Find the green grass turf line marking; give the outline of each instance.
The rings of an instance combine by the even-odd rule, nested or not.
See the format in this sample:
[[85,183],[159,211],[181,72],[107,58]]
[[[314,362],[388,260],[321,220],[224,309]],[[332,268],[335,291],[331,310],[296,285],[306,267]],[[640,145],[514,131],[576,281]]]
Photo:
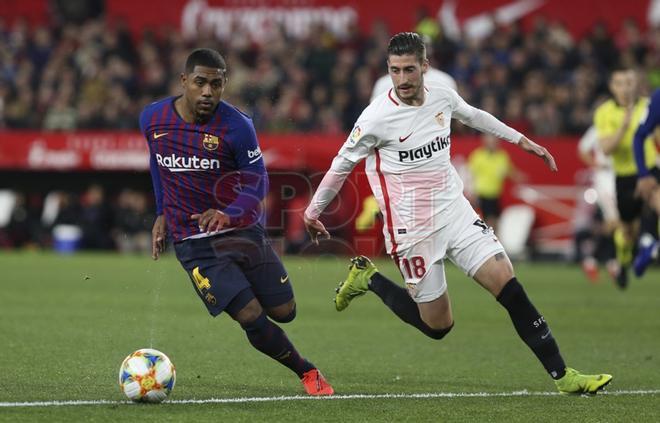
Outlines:
[[[501,397],[525,397],[548,396],[559,396],[559,392],[532,392],[524,390],[520,391],[487,393],[489,392],[464,393],[459,392],[455,393],[450,392],[407,394],[353,394],[326,396],[305,396],[299,395],[293,396],[257,397],[223,398],[169,400],[164,404],[201,404],[224,403],[242,403],[284,401],[319,400],[343,400],[376,399],[423,399],[446,398],[478,398]],[[0,402],[0,407],[37,407],[103,405],[134,404],[129,401],[87,400],[71,400],[69,401],[7,402]],[[597,395],[608,395],[619,396],[623,395],[632,396],[660,395],[660,388],[651,390],[622,390],[601,392]]]

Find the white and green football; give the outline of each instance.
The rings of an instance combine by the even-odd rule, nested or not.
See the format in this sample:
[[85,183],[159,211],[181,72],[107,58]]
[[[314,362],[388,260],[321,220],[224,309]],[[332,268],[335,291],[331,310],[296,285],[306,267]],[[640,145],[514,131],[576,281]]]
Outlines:
[[157,350],[148,348],[144,348],[136,351],[125,358],[121,365],[119,372],[119,384],[122,391],[130,400],[137,402],[160,403],[169,395],[175,384],[176,373],[174,366],[168,357],[163,353]]

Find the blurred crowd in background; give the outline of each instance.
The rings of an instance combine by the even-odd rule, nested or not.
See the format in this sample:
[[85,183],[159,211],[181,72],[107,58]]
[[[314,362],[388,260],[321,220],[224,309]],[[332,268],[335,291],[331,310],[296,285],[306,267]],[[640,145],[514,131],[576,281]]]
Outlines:
[[[54,190],[45,193],[35,190],[24,192],[0,189],[0,248],[22,248],[31,249],[52,248],[63,253],[69,253],[80,249],[89,250],[114,250],[124,253],[151,253],[151,231],[155,216],[153,192],[128,188],[117,190],[105,189],[102,184],[93,183],[82,191]],[[307,196],[299,195],[286,199],[278,198],[270,191],[263,204],[269,235],[278,241],[273,246],[284,253],[298,253],[308,241],[302,215],[308,200]],[[328,227],[340,227],[332,232],[340,236],[349,236],[350,225],[342,225],[337,220],[341,216],[330,216],[327,220]]]
[[[130,189],[124,189],[114,195],[108,195],[102,186],[93,184],[80,194],[67,191],[52,191],[45,195],[35,192],[27,194],[0,189],[0,248],[37,248],[51,246],[64,252],[71,251],[81,248],[94,250],[105,249],[113,249],[130,254],[151,251],[151,228],[155,217],[151,193]],[[10,212],[5,213],[6,208],[1,206],[10,201],[14,204]]]
[[[218,49],[225,55],[230,71],[230,82],[224,96],[252,116],[258,131],[280,132],[295,131],[315,131],[334,134],[346,133],[368,102],[374,81],[386,72],[386,47],[391,34],[384,24],[376,23],[364,34],[356,29],[339,38],[323,27],[314,28],[307,39],[290,39],[281,31],[265,44],[259,44],[237,29],[228,40],[217,40],[210,33],[188,41],[172,28],[161,28],[154,32],[147,30],[135,40],[121,22],[108,22],[99,18],[80,23],[33,27],[19,20],[9,27],[0,17],[0,127],[54,130],[89,129],[137,129],[139,111],[144,105],[162,97],[180,93],[179,78],[185,59],[191,48],[204,46]],[[537,19],[532,31],[523,32],[517,24],[497,28],[492,36],[479,40],[453,41],[445,36],[438,22],[422,14],[417,29],[429,37],[431,65],[447,72],[457,80],[459,93],[470,103],[492,113],[517,129],[535,136],[580,135],[590,126],[594,107],[607,95],[606,81],[610,67],[620,62],[640,69],[643,92],[660,85],[660,27],[643,32],[633,20],[625,20],[620,28],[610,29],[597,24],[590,33],[576,40],[560,23]]]
[[[180,94],[180,73],[191,48],[210,47],[223,52],[229,67],[229,83],[223,97],[252,116],[259,133],[318,132],[344,137],[369,102],[374,82],[386,72],[386,47],[392,34],[385,24],[378,21],[364,32],[356,27],[339,37],[322,26],[312,29],[308,38],[289,38],[283,29],[263,44],[236,29],[227,40],[202,31],[196,39],[188,40],[172,28],[147,29],[135,38],[122,23],[105,20],[99,8],[94,18],[54,19],[52,26],[31,26],[20,19],[9,25],[0,16],[0,129],[25,129],[55,131],[86,130],[137,130],[140,110],[155,99]],[[608,97],[607,80],[610,68],[620,63],[639,70],[642,93],[660,86],[660,27],[642,31],[634,20],[624,20],[618,29],[596,24],[588,34],[577,39],[560,23],[537,18],[532,29],[524,32],[518,24],[497,27],[491,36],[480,39],[449,39],[436,19],[419,10],[415,30],[428,38],[430,65],[448,73],[456,80],[459,93],[471,104],[489,112],[520,131],[533,136],[582,135],[591,124],[595,107]],[[9,216],[0,216],[0,248],[56,245],[55,238],[76,239],[76,248],[150,251],[150,232],[154,217],[152,193],[128,189],[108,194],[100,185],[92,185],[82,193],[59,191],[35,193],[6,192],[15,206]],[[294,252],[305,240],[304,228],[295,220],[287,223],[286,239]],[[470,129],[456,123],[452,133],[469,133]],[[63,8],[68,2],[52,0]],[[53,230],[64,226],[64,233]]]

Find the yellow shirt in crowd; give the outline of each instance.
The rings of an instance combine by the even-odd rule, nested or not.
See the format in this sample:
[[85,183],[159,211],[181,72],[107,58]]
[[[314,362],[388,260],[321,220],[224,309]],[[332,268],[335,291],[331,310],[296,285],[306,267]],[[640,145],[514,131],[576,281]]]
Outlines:
[[[631,122],[624,134],[620,143],[612,153],[613,168],[617,176],[629,176],[637,174],[637,166],[635,162],[633,146],[633,139],[639,123],[645,116],[649,100],[647,97],[641,97],[634,106]],[[594,124],[599,138],[612,136],[622,127],[626,112],[625,108],[620,106],[611,98],[597,108],[594,115]],[[655,166],[657,151],[652,139],[650,137],[645,140],[644,148],[645,152],[646,164],[649,169]]]
[[506,177],[510,174],[512,167],[509,155],[503,150],[499,149],[492,152],[483,147],[479,147],[470,154],[468,160],[468,166],[473,177],[475,193],[480,197],[492,199],[497,198],[501,195]]

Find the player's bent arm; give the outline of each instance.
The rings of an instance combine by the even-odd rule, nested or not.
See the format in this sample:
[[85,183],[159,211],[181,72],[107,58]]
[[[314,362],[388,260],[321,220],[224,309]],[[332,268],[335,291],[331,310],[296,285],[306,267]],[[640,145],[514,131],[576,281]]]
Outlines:
[[[636,189],[636,194],[644,199],[656,212],[660,210],[660,194],[658,194],[658,184],[655,178],[647,167],[645,151],[645,142],[648,136],[655,132],[660,124],[660,90],[656,90],[653,94],[650,101],[647,114],[645,119],[640,125],[635,133],[633,140],[633,148],[634,156],[638,171],[638,177]],[[660,141],[656,136],[656,144]]]
[[648,136],[652,134],[655,129],[660,123],[660,90],[655,91],[648,106],[648,111],[645,120],[640,124],[635,133],[633,140],[633,148],[634,156],[638,171],[638,177],[644,177],[649,176],[650,172],[646,165],[646,161],[644,144]]
[[240,225],[247,214],[254,210],[260,213],[264,213],[261,204],[268,190],[269,181],[262,154],[257,138],[256,131],[250,119],[243,115],[243,123],[237,130],[237,137],[229,144],[234,155],[240,177],[240,190],[237,197],[225,208],[221,212],[229,216],[231,225]]
[[232,224],[239,224],[244,215],[252,210],[257,210],[263,212],[261,208],[262,202],[268,191],[269,182],[267,173],[261,159],[259,165],[254,164],[249,167],[245,167],[241,169],[240,181],[241,189],[235,200],[221,211],[229,217]]

